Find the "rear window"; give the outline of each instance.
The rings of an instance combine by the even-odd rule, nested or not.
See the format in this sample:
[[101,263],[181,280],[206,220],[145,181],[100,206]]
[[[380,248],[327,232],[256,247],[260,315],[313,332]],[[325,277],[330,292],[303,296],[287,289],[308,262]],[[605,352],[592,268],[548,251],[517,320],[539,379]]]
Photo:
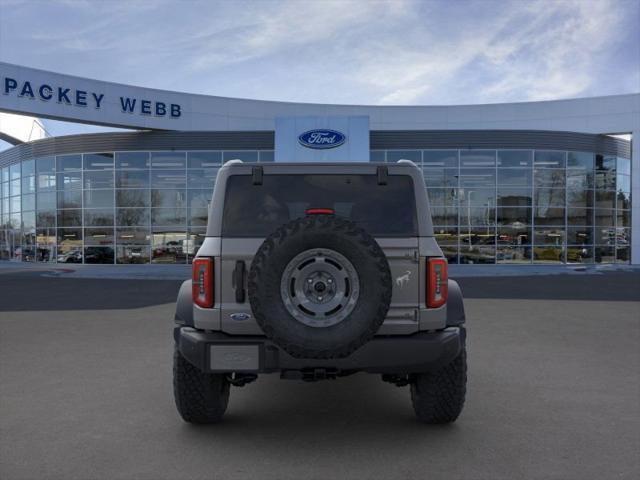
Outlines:
[[389,175],[387,185],[379,185],[376,175],[282,175],[264,175],[262,185],[253,185],[251,175],[231,175],[227,181],[222,230],[223,236],[236,237],[261,237],[269,235],[277,228],[293,219],[305,216],[305,211],[310,208],[329,208],[334,210],[336,215],[353,221],[374,236],[383,237],[396,237],[417,236],[417,222],[412,178],[407,175]]

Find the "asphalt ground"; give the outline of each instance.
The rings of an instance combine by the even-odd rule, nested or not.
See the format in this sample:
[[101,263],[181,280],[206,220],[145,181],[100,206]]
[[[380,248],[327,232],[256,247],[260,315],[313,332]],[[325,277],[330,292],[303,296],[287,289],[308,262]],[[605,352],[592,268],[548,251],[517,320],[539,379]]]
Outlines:
[[251,385],[232,389],[229,410],[222,425],[195,427],[183,423],[174,409],[171,384],[172,318],[177,281],[136,281],[51,278],[35,273],[0,274],[0,479],[333,479],[638,479],[640,473],[640,273],[461,279],[468,316],[469,385],[466,407],[456,424],[442,427],[424,426],[414,419],[407,388],[398,388],[365,374],[329,381],[308,384],[265,375]]

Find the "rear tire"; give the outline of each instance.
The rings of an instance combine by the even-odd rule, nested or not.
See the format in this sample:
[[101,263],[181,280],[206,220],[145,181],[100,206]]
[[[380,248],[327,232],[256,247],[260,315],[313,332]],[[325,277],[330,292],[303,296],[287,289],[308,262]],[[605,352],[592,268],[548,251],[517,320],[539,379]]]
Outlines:
[[173,383],[176,408],[185,422],[197,424],[210,424],[220,422],[227,408],[229,396],[230,385],[225,375],[221,374],[208,374],[201,371],[186,360],[175,345],[174,352]]
[[463,408],[466,392],[467,369],[466,356],[466,348],[463,344],[462,349],[457,357],[449,364],[437,371],[418,374],[414,375],[411,382],[411,399],[416,416],[421,421],[428,424],[441,424],[454,422],[460,414]]

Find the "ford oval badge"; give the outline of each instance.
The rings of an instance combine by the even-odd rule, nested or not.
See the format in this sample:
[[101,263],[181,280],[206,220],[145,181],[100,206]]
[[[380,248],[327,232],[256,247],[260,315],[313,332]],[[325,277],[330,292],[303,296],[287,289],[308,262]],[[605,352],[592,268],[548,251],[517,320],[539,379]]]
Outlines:
[[235,321],[245,321],[251,318],[251,316],[247,313],[241,312],[237,312],[239,313],[232,313],[230,316],[231,319]]
[[317,149],[328,149],[338,147],[346,142],[346,137],[343,133],[329,129],[313,129],[315,130],[310,130],[303,133],[298,137],[300,144],[308,148]]

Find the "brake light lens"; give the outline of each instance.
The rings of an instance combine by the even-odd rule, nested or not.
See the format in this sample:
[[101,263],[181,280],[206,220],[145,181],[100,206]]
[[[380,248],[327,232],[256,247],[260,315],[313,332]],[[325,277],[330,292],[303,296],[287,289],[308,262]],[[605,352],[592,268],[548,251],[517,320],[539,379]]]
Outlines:
[[439,308],[447,302],[448,290],[448,264],[446,259],[440,258],[429,258],[427,262],[427,307],[432,308]]
[[195,304],[203,308],[209,308],[213,307],[214,303],[213,266],[213,258],[195,258],[192,265],[192,299]]
[[336,214],[334,210],[330,208],[309,208],[305,210],[305,214],[308,215],[316,215],[321,214],[332,215]]

